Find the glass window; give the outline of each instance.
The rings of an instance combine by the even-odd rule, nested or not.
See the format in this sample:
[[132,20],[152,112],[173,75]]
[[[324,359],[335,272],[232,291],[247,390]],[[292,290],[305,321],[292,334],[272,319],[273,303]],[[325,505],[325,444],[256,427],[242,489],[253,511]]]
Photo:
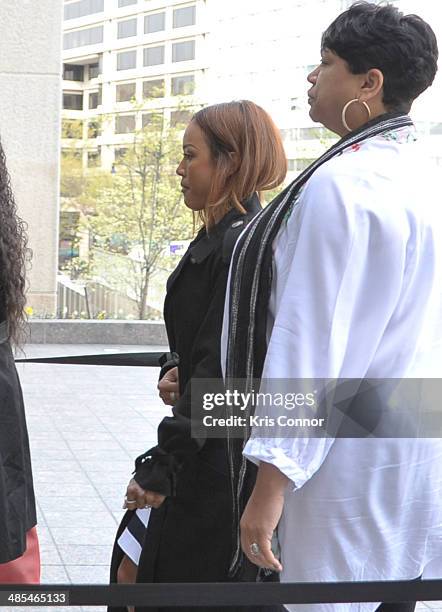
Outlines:
[[117,54],[117,70],[124,70],[136,68],[136,50],[121,52]]
[[100,166],[101,162],[101,152],[99,151],[88,151],[87,158],[87,163],[88,167],[96,167]]
[[62,154],[62,159],[74,159],[80,161],[81,161],[82,155],[82,151],[77,149],[73,150],[71,148],[67,149],[62,149],[61,155]]
[[118,7],[123,7],[136,4],[137,2],[137,0],[118,0]]
[[83,122],[80,120],[68,119],[64,118],[62,121],[62,138],[78,139],[82,139],[83,129]]
[[64,64],[63,69],[63,79],[68,80],[77,81],[81,82],[84,81],[84,66],[76,65]]
[[190,121],[192,114],[190,111],[181,110],[179,111],[171,111],[171,118],[170,122],[172,127],[185,127]]
[[150,66],[162,64],[164,63],[164,45],[159,45],[161,46],[149,47],[144,49],[144,66]]
[[128,152],[128,148],[124,147],[119,147],[121,148],[115,148],[114,153],[114,155],[115,163],[120,163],[127,153]]
[[88,124],[88,138],[90,139],[97,138],[101,133],[100,129],[100,125],[98,121],[90,121]]
[[63,109],[74,110],[83,110],[83,93],[63,93]]
[[135,131],[135,115],[118,115],[115,119],[115,134],[121,134],[130,133]]
[[103,43],[103,26],[94,27],[78,30],[64,34],[63,43],[63,49],[68,49],[95,44]]
[[125,102],[129,101],[135,97],[136,91],[136,86],[135,82],[130,83],[118,84],[116,87],[116,102]]
[[95,109],[101,104],[101,97],[100,92],[91,92],[93,93],[89,93],[89,103],[88,105],[90,110]]
[[190,95],[194,93],[195,85],[195,80],[194,75],[181,75],[183,76],[172,77],[172,95]]
[[67,20],[101,12],[105,11],[104,10],[104,0],[78,0],[80,1],[68,3],[64,5],[64,19]]
[[100,65],[99,63],[89,64],[89,79],[97,78],[100,74],[101,73],[100,69]]
[[149,126],[161,127],[163,117],[162,113],[156,112],[152,112],[148,113],[143,113],[142,118],[142,127],[143,129]]
[[177,28],[194,25],[196,22],[196,9],[195,5],[176,9],[173,12],[173,27]]
[[165,94],[165,84],[164,79],[153,79],[155,80],[143,81],[143,98],[152,98],[163,97]]
[[195,40],[187,41],[172,44],[172,61],[175,62],[186,61],[195,59]]
[[118,22],[117,38],[121,39],[122,38],[131,37],[137,35],[137,18],[127,20]]
[[145,16],[145,20],[144,31],[147,34],[165,30],[165,12],[159,12],[161,13],[156,13]]

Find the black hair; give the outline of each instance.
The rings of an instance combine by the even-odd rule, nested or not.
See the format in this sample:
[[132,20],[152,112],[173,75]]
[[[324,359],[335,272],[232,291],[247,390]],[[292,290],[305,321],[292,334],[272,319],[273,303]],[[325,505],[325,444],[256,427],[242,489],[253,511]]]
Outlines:
[[392,5],[378,5],[365,1],[355,3],[346,11],[339,15],[323,34],[321,44],[322,49],[328,49],[347,62],[350,70],[353,74],[361,74],[373,68],[380,69],[384,76],[383,101],[388,111],[400,110],[408,112],[413,101],[432,84],[437,71],[438,50],[436,37],[431,27],[422,19],[416,15],[405,15]]
[[3,148],[0,142],[0,319],[8,321],[9,338],[15,345],[20,346],[25,338],[26,326],[26,317],[24,309],[26,302],[25,290],[26,286],[26,264],[29,260],[31,252],[27,247],[26,223],[17,215],[17,208],[12,191]]

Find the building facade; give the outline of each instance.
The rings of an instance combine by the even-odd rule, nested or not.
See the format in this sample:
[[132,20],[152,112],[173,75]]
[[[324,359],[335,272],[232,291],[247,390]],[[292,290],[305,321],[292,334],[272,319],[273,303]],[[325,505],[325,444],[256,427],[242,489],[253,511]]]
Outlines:
[[[243,0],[192,0],[67,0],[64,4],[64,134],[71,137],[69,120],[79,120],[82,140],[76,144],[85,166],[99,165],[109,169],[117,162],[133,132],[147,124],[157,108],[164,108],[173,118],[179,97],[191,95],[194,102],[204,104],[240,98],[253,99],[269,111],[282,132],[289,162],[289,179],[299,173],[336,138],[309,119],[306,93],[309,87],[306,77],[319,61],[321,33],[334,18],[351,4],[352,0]],[[442,164],[439,138],[441,129],[442,87],[438,78],[435,87],[417,103],[413,115],[435,158]],[[421,0],[417,8],[415,0],[391,0],[406,12],[418,12],[432,24],[440,36],[441,8],[431,0]],[[62,144],[67,148],[71,145],[66,138]]]
[[207,6],[202,0],[184,2],[180,0],[70,0],[64,2],[63,62],[63,131],[62,148],[81,157],[85,167],[99,166],[109,170],[118,162],[134,132],[153,120],[158,109],[163,109],[172,122],[182,118],[182,100],[196,92],[201,100],[205,98],[207,63],[206,37],[207,31]]
[[[310,119],[307,101],[308,75],[320,61],[321,34],[336,16],[350,5],[353,0],[174,0],[65,0],[63,38],[63,152],[81,158],[83,169],[98,167],[112,173],[119,172],[118,165],[138,130],[149,124],[160,110],[172,122],[186,123],[186,105],[192,107],[243,98],[254,100],[269,112],[281,131],[288,160],[288,181],[292,180],[338,138]],[[442,85],[439,77],[433,88],[416,103],[412,115],[433,157],[442,167]],[[418,12],[433,25],[440,41],[442,37],[441,6],[431,0],[391,0],[405,12]],[[150,304],[160,311],[167,273],[164,269],[150,295]],[[106,253],[111,263],[99,276],[115,289],[115,284],[107,270],[117,268],[117,255]],[[96,255],[94,264],[99,267],[100,260]]]

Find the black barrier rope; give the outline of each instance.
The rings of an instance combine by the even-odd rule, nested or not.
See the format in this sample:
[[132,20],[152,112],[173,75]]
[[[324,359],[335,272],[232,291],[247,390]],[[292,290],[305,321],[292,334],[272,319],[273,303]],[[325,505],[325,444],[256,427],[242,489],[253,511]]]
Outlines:
[[[176,607],[189,606],[195,607],[265,605],[308,604],[329,603],[435,601],[442,599],[442,580],[416,580],[410,581],[323,583],[178,583],[121,585],[63,585],[59,584],[33,585],[0,585],[0,606],[36,605],[111,606],[119,607],[133,605],[148,608],[162,606]],[[30,363],[158,367],[158,360],[164,354],[155,352],[124,353],[16,359],[16,363]]]
[[141,366],[148,367],[159,367],[159,358],[165,353],[155,352],[138,352],[134,353],[93,354],[85,355],[71,356],[49,357],[27,358],[14,359],[16,363],[32,363],[55,364],[86,365],[115,366],[128,366],[137,367]]
[[[0,585],[0,605],[21,605],[12,599],[13,594],[30,594],[27,603],[45,603],[36,601],[36,597],[46,595],[45,602],[54,604],[56,595],[64,595],[63,605],[84,606],[124,606],[131,605],[147,607],[216,606],[232,606],[334,603],[369,602],[379,602],[434,601],[442,599],[442,580],[424,580],[418,581],[322,583],[177,583],[121,585],[66,585],[58,584],[36,585]],[[57,598],[59,606],[62,599]],[[34,601],[30,598],[34,594]]]

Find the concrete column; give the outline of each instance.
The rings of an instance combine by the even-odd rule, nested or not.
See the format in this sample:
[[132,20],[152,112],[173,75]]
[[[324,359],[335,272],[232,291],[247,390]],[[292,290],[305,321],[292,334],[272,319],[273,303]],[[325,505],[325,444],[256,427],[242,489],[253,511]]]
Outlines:
[[14,2],[3,2],[1,8],[0,33],[0,134],[7,158],[7,162],[20,215],[28,224],[29,245],[33,252],[32,268],[28,274],[29,285],[28,302],[36,314],[50,315],[55,313],[56,301],[56,276],[58,252],[59,177],[61,89],[61,40],[63,3],[58,0],[14,0]]

